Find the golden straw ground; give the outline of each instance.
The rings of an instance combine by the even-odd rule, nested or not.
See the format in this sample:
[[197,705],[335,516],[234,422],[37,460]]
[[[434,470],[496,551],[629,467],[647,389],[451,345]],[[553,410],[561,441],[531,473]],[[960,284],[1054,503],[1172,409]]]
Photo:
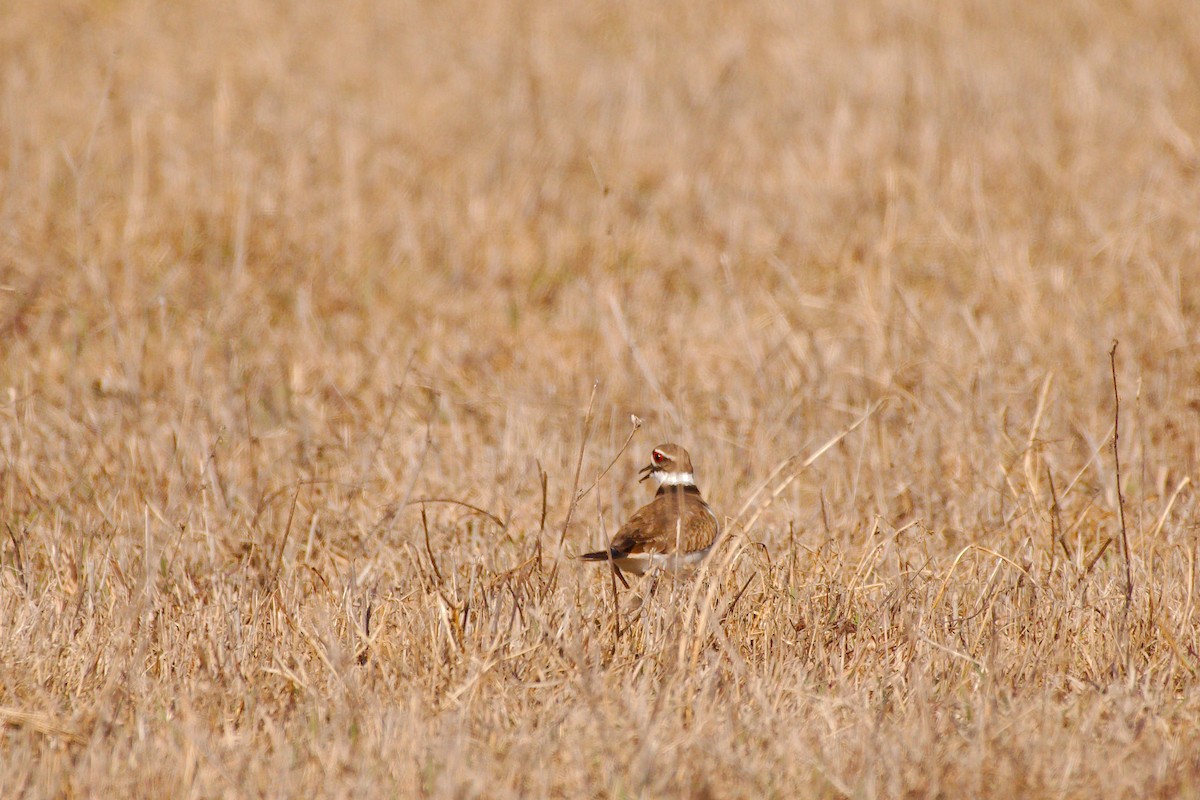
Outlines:
[[[9,3],[0,35],[0,796],[1179,797],[1200,794],[1200,628],[1196,596],[1199,349],[1200,19],[1189,2],[757,4],[633,3],[115,2]],[[635,470],[661,441],[686,442],[726,534],[695,578],[664,583],[628,621],[616,615],[611,574],[568,557],[605,544],[646,499]],[[1111,344],[1118,339],[1119,445],[1132,592],[1129,607],[1114,466]]]

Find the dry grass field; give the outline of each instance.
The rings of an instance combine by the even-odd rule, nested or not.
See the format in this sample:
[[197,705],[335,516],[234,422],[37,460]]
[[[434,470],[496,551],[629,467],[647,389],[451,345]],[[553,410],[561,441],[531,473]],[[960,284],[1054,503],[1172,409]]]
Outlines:
[[[9,3],[0,16],[0,793],[5,797],[478,797],[1162,798],[1200,796],[1200,486],[1200,17],[1191,1],[656,3],[71,0]],[[684,443],[728,534],[700,575],[623,587],[573,555],[599,547],[650,493],[635,473],[659,441]],[[1113,341],[1120,409],[1115,463]]]

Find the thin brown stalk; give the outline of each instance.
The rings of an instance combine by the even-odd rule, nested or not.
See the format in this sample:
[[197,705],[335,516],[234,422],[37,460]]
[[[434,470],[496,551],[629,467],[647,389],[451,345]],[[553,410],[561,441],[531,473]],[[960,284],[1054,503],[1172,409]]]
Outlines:
[[1121,539],[1125,570],[1125,610],[1128,614],[1132,600],[1133,587],[1130,552],[1127,534],[1123,494],[1122,490],[1120,461],[1118,441],[1119,437],[1119,423],[1120,401],[1116,371],[1115,358],[1118,342],[1114,340],[1109,354],[1112,373],[1112,378],[1114,402],[1114,420],[1112,446],[1114,459],[1121,534]]
[[568,510],[563,525],[549,581],[551,590],[556,582],[558,569],[561,561],[563,548],[570,524],[579,500],[578,488],[585,451],[590,434],[593,415],[594,402],[599,383],[595,382],[592,388],[587,409],[583,423],[580,445],[575,469]]

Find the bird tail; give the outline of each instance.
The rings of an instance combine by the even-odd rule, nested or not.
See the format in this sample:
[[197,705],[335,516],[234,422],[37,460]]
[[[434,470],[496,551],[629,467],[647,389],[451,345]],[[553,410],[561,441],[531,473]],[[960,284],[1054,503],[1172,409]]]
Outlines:
[[615,575],[628,590],[629,584],[622,572],[621,568],[614,562],[623,555],[611,549],[609,550],[595,551],[578,556],[579,559],[589,561],[609,561],[612,565],[612,570]]

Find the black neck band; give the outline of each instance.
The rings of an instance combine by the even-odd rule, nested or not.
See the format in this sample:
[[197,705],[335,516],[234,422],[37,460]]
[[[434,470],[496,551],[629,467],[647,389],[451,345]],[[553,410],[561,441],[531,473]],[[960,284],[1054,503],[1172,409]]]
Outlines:
[[692,484],[677,484],[671,485],[663,484],[657,489],[656,496],[660,496],[669,492],[676,492],[699,495],[700,491],[696,485]]

